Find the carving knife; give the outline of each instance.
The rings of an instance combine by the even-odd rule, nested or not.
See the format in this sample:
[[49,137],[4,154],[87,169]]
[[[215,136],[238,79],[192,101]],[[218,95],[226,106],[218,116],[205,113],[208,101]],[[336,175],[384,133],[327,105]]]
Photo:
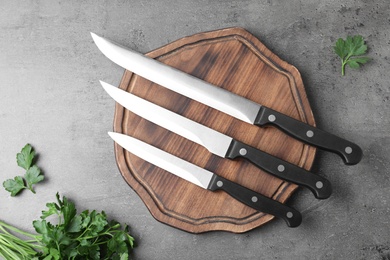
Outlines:
[[284,219],[289,227],[296,227],[300,225],[302,219],[301,215],[298,211],[279,202],[271,199],[240,185],[195,165],[155,147],[129,136],[112,132],[108,133],[115,142],[131,153],[152,164],[205,189],[213,191],[222,190],[226,192],[231,196],[246,205],[264,213],[270,214],[276,217]]
[[126,48],[106,39],[91,33],[95,43],[103,54],[115,63],[124,68],[131,71],[140,76],[180,94],[223,112],[248,123],[260,126],[272,125],[277,127],[289,135],[310,145],[338,154],[344,161],[348,165],[353,165],[358,163],[362,157],[362,150],[358,145],[283,114],[228,91],[222,88],[215,86],[200,79],[141,54]]
[[331,186],[328,180],[311,172],[266,153],[232,138],[228,136],[173,112],[118,88],[104,82],[100,81],[103,87],[110,96],[117,102],[132,112],[147,120],[152,122],[188,139],[203,146],[215,155],[225,158],[232,159],[239,157],[245,158],[258,167],[280,178],[308,188],[312,191],[316,198],[321,199],[327,199],[331,194]]

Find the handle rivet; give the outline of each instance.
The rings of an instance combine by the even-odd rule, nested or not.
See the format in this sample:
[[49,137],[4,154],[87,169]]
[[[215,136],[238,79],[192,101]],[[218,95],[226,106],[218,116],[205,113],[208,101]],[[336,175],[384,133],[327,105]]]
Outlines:
[[258,198],[255,196],[254,195],[251,199],[253,203],[254,201],[254,203],[258,201]]
[[218,187],[222,187],[223,186],[223,182],[221,181],[217,181],[217,185]]
[[316,183],[316,187],[319,189],[323,188],[323,182],[321,181],[317,181]]
[[351,147],[347,147],[346,146],[345,151],[347,154],[351,154],[352,152],[352,148]]
[[245,148],[241,148],[239,151],[239,154],[243,156],[247,154],[247,150]]
[[306,133],[307,137],[311,138],[312,137],[314,136],[314,132],[310,130],[309,129]]
[[285,166],[283,165],[279,165],[277,168],[279,172],[283,172],[285,170]]
[[268,116],[268,119],[270,122],[274,122],[276,120],[276,116],[272,114]]
[[293,213],[291,212],[287,212],[286,217],[290,219],[293,217]]

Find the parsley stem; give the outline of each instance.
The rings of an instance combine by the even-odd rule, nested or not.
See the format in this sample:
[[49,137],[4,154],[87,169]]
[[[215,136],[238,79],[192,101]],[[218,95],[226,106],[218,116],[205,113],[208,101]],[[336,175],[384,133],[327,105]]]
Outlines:
[[[44,249],[44,247],[38,243],[37,236],[30,233],[23,231],[4,222],[0,220],[0,255],[6,259],[30,259],[34,256],[36,256],[39,251]],[[32,238],[28,240],[24,240],[10,233],[9,231]]]
[[23,240],[11,234],[7,233],[2,233],[4,234],[0,234],[0,255],[6,258],[7,259],[30,259],[32,255],[34,257],[37,253],[36,249],[41,248],[39,245],[35,244],[36,240],[31,243]]
[[6,247],[1,247],[0,252],[0,256],[2,256],[7,259],[20,259],[20,257],[13,251]]
[[348,61],[352,55],[352,53],[348,54],[343,60],[342,58],[342,76],[346,75],[345,74],[345,67]]
[[9,232],[7,232],[4,228],[4,227],[10,230],[26,236],[32,238],[36,239],[36,236],[32,234],[21,230],[2,221],[0,221],[0,229],[5,232],[9,234]]

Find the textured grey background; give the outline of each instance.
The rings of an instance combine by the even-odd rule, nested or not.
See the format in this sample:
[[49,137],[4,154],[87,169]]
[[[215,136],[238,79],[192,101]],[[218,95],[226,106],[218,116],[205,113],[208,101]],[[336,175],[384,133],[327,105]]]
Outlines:
[[[133,255],[134,259],[390,259],[389,127],[390,33],[389,0],[383,0],[325,0],[290,1],[274,0],[214,1],[210,0],[124,1],[91,1],[0,0],[0,177],[1,181],[24,173],[15,163],[15,155],[29,141],[39,153],[38,165],[44,170],[46,181],[36,187],[37,195],[26,191],[14,199],[0,187],[0,219],[32,232],[31,222],[39,217],[46,202],[54,201],[56,191],[75,201],[80,210],[88,208],[106,211],[110,217],[129,224],[138,243]],[[123,180],[116,166],[112,142],[105,132],[112,129],[114,103],[99,85],[99,79],[115,85],[119,84],[123,70],[105,58],[92,42],[89,32],[92,31],[142,52],[147,52],[180,38],[200,32],[224,28],[234,26],[243,27],[260,39],[265,45],[284,60],[297,67],[301,73],[311,105],[319,127],[356,142],[364,149],[365,157],[357,166],[345,166],[336,155],[319,151],[313,169],[317,173],[327,177],[333,184],[334,190],[332,197],[324,201],[315,200],[308,191],[299,190],[288,203],[301,211],[304,217],[302,225],[295,229],[288,229],[283,221],[276,220],[262,227],[243,234],[216,232],[195,235],[161,224],[153,218],[137,195]],[[368,55],[374,59],[359,71],[347,69],[345,78],[340,75],[340,63],[331,49],[337,38],[356,34],[363,35],[369,46]]]

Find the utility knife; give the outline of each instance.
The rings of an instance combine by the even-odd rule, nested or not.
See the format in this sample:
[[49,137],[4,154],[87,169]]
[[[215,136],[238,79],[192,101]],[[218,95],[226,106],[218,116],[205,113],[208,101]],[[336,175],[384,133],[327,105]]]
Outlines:
[[112,98],[121,105],[139,116],[147,120],[179,135],[203,146],[212,153],[223,158],[233,159],[239,157],[245,158],[258,167],[275,176],[284,180],[309,188],[317,199],[327,199],[332,193],[330,181],[320,176],[255,148],[217,131],[150,102],[128,92],[122,90],[107,83],[100,81],[103,87]]
[[[179,177],[184,179],[205,189],[212,191],[222,190],[226,192],[231,196],[242,203],[256,210],[285,220],[289,227],[296,227],[300,225],[302,218],[300,212],[279,202],[274,200],[229,180],[204,169],[166,152],[139,140],[129,136],[118,133],[110,132],[108,133],[114,141],[129,152],[146,161]],[[219,205],[212,205],[216,207]]]
[[358,163],[362,157],[362,151],[359,146],[351,142],[295,119],[265,106],[259,104],[219,87],[213,85],[207,82],[134,51],[126,48],[106,39],[91,33],[95,43],[103,54],[115,63],[124,68],[136,74],[173,91],[211,107],[243,121],[259,126],[263,126],[272,125],[282,130],[286,133],[295,138],[310,145],[338,154],[344,161],[348,165],[353,165]]

